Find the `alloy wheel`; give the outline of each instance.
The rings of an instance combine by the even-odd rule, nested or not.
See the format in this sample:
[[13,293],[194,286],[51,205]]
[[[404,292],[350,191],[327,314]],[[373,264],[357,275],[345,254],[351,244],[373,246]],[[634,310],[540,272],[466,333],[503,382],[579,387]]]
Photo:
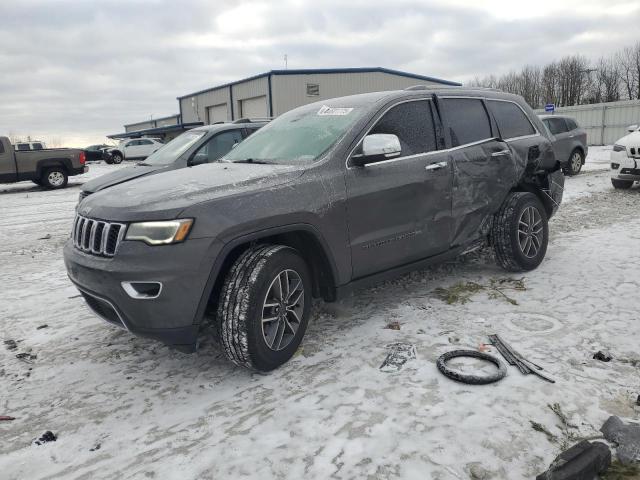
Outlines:
[[574,152],[571,159],[571,164],[572,170],[573,172],[577,172],[581,169],[582,163],[582,158],[579,152]]
[[295,270],[287,269],[277,274],[270,284],[263,304],[261,321],[263,337],[268,348],[274,351],[278,351],[287,347],[295,337],[301,322],[304,309],[304,286],[300,275]]
[[520,216],[518,224],[518,239],[521,252],[528,258],[533,258],[538,254],[543,242],[543,226],[542,217],[539,211],[536,207],[530,206],[525,208]]
[[57,171],[53,171],[49,173],[48,177],[48,181],[52,186],[57,187],[61,186],[64,182],[64,176],[61,172]]

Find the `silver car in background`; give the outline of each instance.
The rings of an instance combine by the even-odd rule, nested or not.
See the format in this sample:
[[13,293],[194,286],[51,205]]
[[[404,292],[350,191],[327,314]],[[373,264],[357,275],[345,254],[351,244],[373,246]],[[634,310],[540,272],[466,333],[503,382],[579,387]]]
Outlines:
[[563,171],[566,175],[577,175],[581,170],[588,152],[587,139],[587,134],[585,130],[579,126],[575,119],[567,116],[557,115],[539,115],[540,119],[554,137],[553,144],[554,151],[557,159],[561,164]]

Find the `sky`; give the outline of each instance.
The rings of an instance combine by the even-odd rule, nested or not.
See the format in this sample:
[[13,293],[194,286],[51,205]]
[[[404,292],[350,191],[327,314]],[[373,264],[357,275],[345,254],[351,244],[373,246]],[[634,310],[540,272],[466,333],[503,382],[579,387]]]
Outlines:
[[542,64],[569,54],[582,54],[594,60],[640,41],[640,0],[537,0],[528,2],[501,0],[276,0],[192,1],[160,0],[62,1],[0,0],[0,135],[27,136],[66,146],[85,146],[106,141],[105,135],[123,131],[124,124],[178,113],[177,96],[271,70],[284,68],[284,54],[288,57],[288,68],[385,67],[467,83],[477,76],[506,73],[528,64]]

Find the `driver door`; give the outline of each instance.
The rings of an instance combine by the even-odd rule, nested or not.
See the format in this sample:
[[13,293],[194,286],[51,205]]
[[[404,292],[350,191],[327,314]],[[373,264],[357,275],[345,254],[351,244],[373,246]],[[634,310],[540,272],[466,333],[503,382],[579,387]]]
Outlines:
[[[439,120],[430,100],[421,99],[401,102],[387,110],[369,130],[366,134],[389,134],[397,136],[401,147],[400,155],[395,158],[357,166],[349,159],[346,172],[347,200],[347,215],[353,274],[354,279],[386,270],[446,251],[449,247],[451,227],[451,194],[452,172],[446,153],[436,151],[438,144],[435,125]],[[358,155],[362,150],[362,139],[352,155]]]

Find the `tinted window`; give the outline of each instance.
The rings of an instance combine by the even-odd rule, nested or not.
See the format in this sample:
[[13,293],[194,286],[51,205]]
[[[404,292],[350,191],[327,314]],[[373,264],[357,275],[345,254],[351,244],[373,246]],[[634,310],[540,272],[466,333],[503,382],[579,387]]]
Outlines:
[[520,107],[515,103],[503,101],[494,101],[488,100],[487,104],[492,112],[495,119],[502,138],[506,139],[535,134],[536,132],[530,121]]
[[138,145],[151,145],[153,142],[149,140],[139,140],[138,143]]
[[17,144],[17,150],[22,151],[30,150],[30,148],[29,144],[25,144],[24,143],[20,144]]
[[126,144],[125,147],[130,147],[138,145],[138,141],[134,140],[135,141],[131,141]]
[[380,119],[369,133],[374,134],[393,134],[397,136],[400,142],[402,156],[412,155],[437,150],[436,136],[430,103],[429,101],[414,101],[400,104],[393,107]]
[[563,118],[549,118],[545,120],[551,132],[554,135],[567,132],[567,127],[565,122]]
[[1,141],[0,143],[0,154],[3,154],[5,152],[3,143]]
[[578,128],[578,126],[576,122],[572,119],[570,118],[566,118],[565,121],[567,125],[568,130],[574,130]]
[[33,145],[33,149],[36,150],[42,150],[43,148],[42,144],[40,143],[34,143]]
[[242,138],[241,130],[232,130],[219,133],[201,147],[196,153],[196,157],[207,157],[201,160],[211,163],[216,161],[231,150],[235,144],[242,142]]
[[192,130],[184,133],[172,140],[145,159],[144,164],[157,165],[167,165],[172,163],[176,160],[206,134],[201,130]]
[[484,140],[492,137],[489,119],[485,109],[481,100],[477,99],[443,99],[441,101],[445,115],[453,147]]

